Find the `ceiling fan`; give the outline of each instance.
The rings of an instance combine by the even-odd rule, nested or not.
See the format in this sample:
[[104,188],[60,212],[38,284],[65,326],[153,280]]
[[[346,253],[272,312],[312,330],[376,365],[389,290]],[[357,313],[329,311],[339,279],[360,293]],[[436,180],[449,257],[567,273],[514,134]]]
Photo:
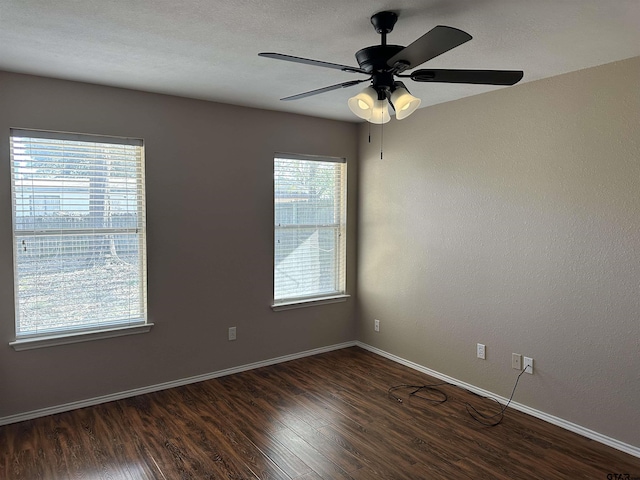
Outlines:
[[402,73],[407,70],[412,69],[472,39],[471,35],[461,30],[446,26],[437,26],[406,47],[387,44],[387,34],[392,31],[398,17],[396,13],[389,11],[375,13],[371,18],[371,22],[375,29],[381,36],[381,44],[364,48],[356,52],[355,56],[359,67],[355,67],[271,52],[259,53],[259,56],[309,65],[341,70],[345,72],[368,75],[368,78],[348,81],[280,99],[284,101],[296,100],[369,81],[371,85],[355,96],[349,99],[348,105],[354,114],[372,123],[379,124],[389,122],[390,116],[387,103],[393,107],[399,120],[407,117],[417,109],[422,100],[410,94],[404,83],[396,78],[407,78],[419,82],[459,83],[494,85],[513,85],[523,78],[523,72],[512,70],[465,70],[443,69],[419,69],[407,74]]

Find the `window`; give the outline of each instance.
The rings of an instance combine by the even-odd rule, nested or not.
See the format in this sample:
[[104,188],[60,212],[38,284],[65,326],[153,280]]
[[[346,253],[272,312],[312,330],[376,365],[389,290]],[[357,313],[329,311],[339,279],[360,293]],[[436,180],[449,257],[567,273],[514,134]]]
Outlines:
[[16,342],[11,342],[14,346],[40,339],[109,330],[115,331],[147,324],[146,301],[146,248],[145,225],[144,158],[143,140],[50,132],[12,129],[10,138],[12,191],[16,312]]
[[37,194],[30,197],[31,207],[31,214],[35,216],[42,216],[50,214],[52,212],[56,212],[60,210],[60,196],[54,195],[37,195]]
[[275,251],[274,266],[274,306],[340,297],[345,295],[346,217],[346,159],[282,154],[277,154],[274,160]]

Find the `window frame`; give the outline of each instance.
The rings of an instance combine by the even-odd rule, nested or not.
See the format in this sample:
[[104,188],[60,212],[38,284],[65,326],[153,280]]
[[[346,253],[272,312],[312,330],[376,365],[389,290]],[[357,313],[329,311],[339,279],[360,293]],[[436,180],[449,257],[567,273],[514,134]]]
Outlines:
[[[8,344],[17,351],[114,337],[148,332],[153,325],[148,318],[147,287],[147,257],[146,216],[145,159],[144,140],[135,138],[17,128],[11,128],[9,138],[11,147],[10,157],[12,208],[13,270],[14,285],[15,339]],[[94,234],[102,232],[119,235],[135,233],[134,241],[138,244],[139,263],[135,277],[139,284],[139,298],[138,309],[140,317],[128,316],[119,320],[95,322],[89,322],[73,327],[69,324],[53,329],[46,329],[41,332],[20,333],[20,297],[18,263],[18,238],[36,238],[40,235],[57,235],[62,239],[68,236]],[[14,138],[40,139],[44,142],[51,140],[56,141],[83,142],[121,146],[133,146],[141,148],[136,153],[136,177],[135,209],[137,217],[136,227],[108,227],[69,229],[46,227],[41,230],[35,229],[20,229],[18,223],[18,195],[19,189],[15,163],[20,161],[14,158]],[[33,201],[35,193],[31,192],[28,201],[30,206]],[[64,185],[67,177],[61,177],[60,182]],[[24,192],[20,192],[22,202],[25,202]],[[60,186],[60,192],[64,193],[66,186]]]
[[[272,302],[271,307],[274,311],[287,310],[295,308],[308,307],[346,301],[350,296],[347,292],[347,173],[347,159],[343,157],[322,156],[276,152],[274,156],[274,183],[273,204],[274,208],[273,217],[273,237],[274,241],[273,250],[273,275]],[[332,163],[341,164],[340,181],[336,188],[340,189],[335,196],[339,201],[339,220],[331,224],[314,225],[321,228],[336,228],[339,236],[339,252],[336,256],[334,274],[339,280],[339,286],[333,293],[321,292],[303,295],[276,298],[276,235],[279,228],[276,222],[276,204],[278,200],[276,188],[276,163],[278,159],[287,160]],[[302,224],[309,228],[313,225]]]

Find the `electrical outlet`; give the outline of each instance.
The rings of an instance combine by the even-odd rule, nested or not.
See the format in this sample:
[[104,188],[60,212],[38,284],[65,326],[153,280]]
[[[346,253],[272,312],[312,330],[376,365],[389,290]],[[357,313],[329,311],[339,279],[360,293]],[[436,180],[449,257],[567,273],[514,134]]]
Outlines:
[[486,348],[484,344],[477,343],[477,358],[485,360],[484,359],[486,358],[485,353],[486,355]]
[[377,319],[375,319],[374,322],[374,330],[377,332],[381,331],[380,330],[380,321]]
[[524,357],[524,363],[525,373],[532,374],[534,373],[533,368],[534,361],[533,358],[528,357]]
[[512,367],[513,369],[522,370],[522,354],[512,353]]
[[236,327],[229,327],[228,332],[228,339],[229,341],[233,341],[236,340]]

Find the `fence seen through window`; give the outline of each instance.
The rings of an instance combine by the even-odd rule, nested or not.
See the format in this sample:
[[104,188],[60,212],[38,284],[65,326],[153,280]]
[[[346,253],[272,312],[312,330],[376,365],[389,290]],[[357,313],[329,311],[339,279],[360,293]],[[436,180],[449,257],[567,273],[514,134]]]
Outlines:
[[141,140],[25,130],[11,130],[12,191],[16,304],[16,338],[146,323],[146,254],[143,144]]
[[274,277],[274,304],[307,299],[313,299],[343,294],[345,289],[346,191],[346,164],[343,159],[314,158],[282,155],[274,159],[275,260]]

